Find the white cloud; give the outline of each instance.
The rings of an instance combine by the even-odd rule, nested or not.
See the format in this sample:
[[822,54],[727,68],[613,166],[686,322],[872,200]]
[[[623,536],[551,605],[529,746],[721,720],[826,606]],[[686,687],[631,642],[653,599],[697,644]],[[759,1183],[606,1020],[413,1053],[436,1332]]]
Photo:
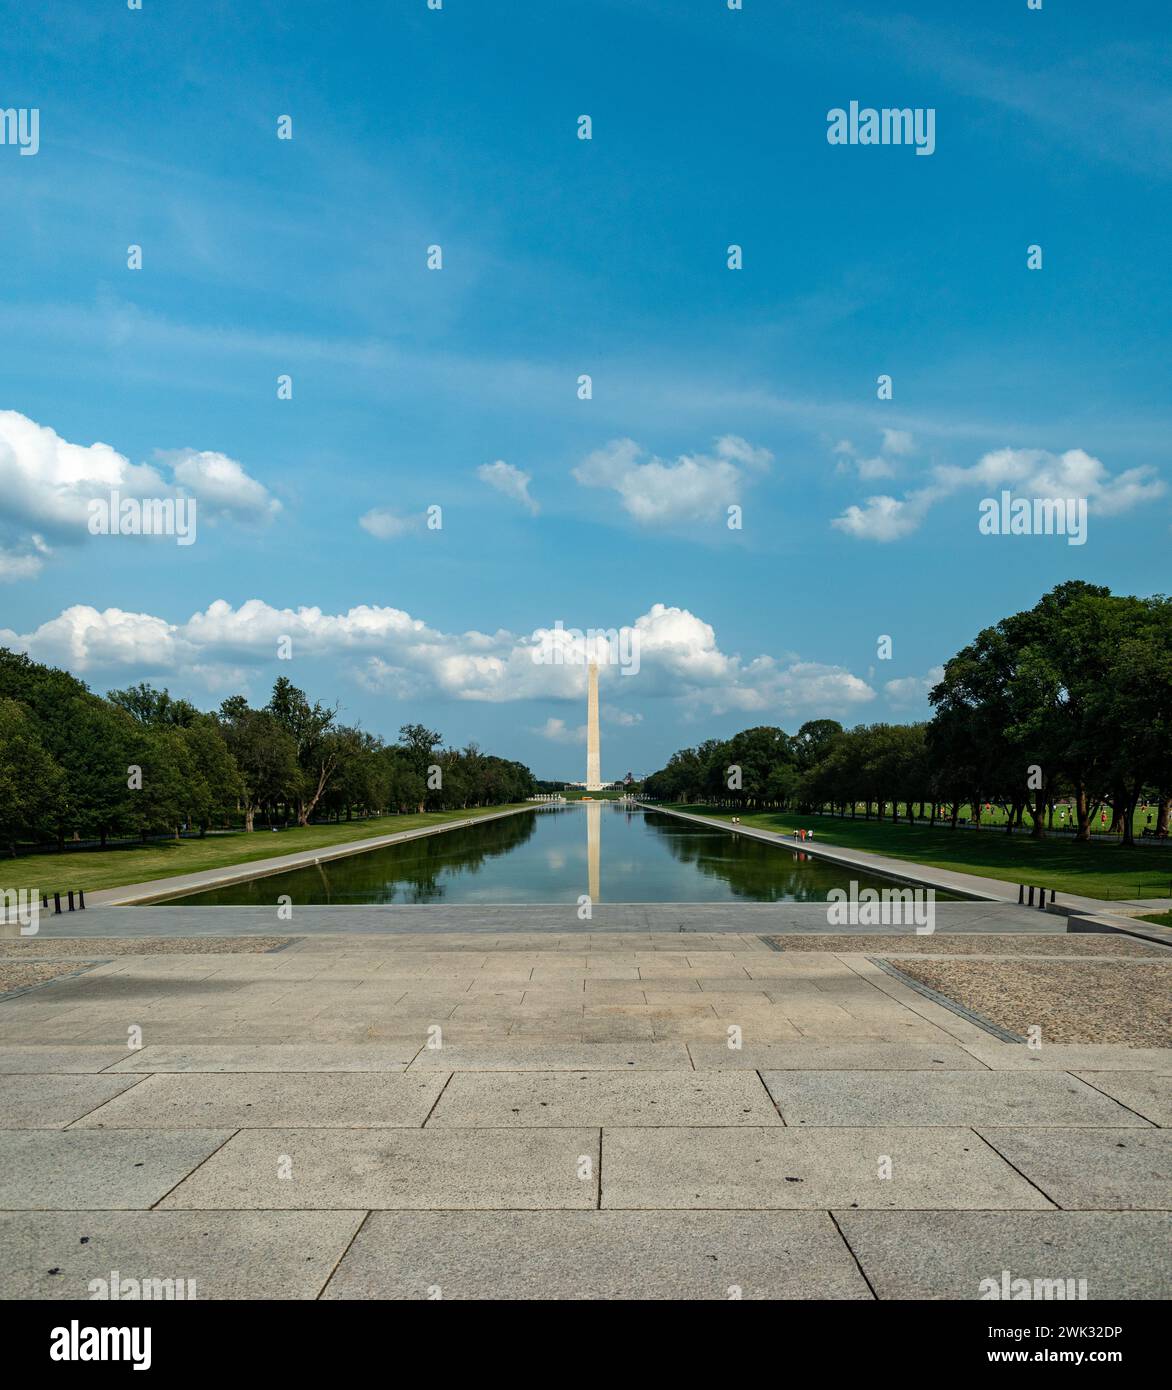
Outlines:
[[591,454],[571,472],[581,486],[613,489],[620,496],[624,510],[641,525],[650,526],[717,520],[725,521],[728,506],[740,502],[745,479],[743,469],[759,472],[766,470],[773,459],[769,451],[752,445],[740,437],[729,435],[716,440],[714,454],[681,455],[673,464],[647,453],[632,439],[617,439]]
[[1078,448],[1058,454],[1038,449],[1019,450],[1004,448],[986,454],[970,468],[939,467],[936,471],[941,486],[951,491],[970,486],[979,486],[987,491],[1008,487],[1021,496],[1056,498],[1085,497],[1099,515],[1116,515],[1161,495],[1166,490],[1151,466],[1137,467],[1112,476],[1101,461]]
[[785,710],[810,709],[839,712],[856,705],[868,702],[874,697],[874,692],[865,681],[841,667],[809,662],[797,662],[778,673],[778,700]]
[[881,452],[888,455],[903,456],[911,453],[914,446],[914,441],[912,436],[909,432],[884,428],[882,432],[882,441]]
[[[42,570],[44,558],[53,554],[41,535],[33,533],[20,540],[14,547],[0,551],[0,582],[11,581],[35,577]],[[3,536],[4,526],[0,518],[0,540]]]
[[925,702],[929,693],[944,677],[944,667],[939,665],[932,668],[923,676],[912,676],[893,679],[884,683],[884,690],[892,705],[900,706],[921,704]]
[[539,506],[529,493],[529,485],[532,480],[531,475],[516,467],[500,460],[490,464],[481,465],[477,470],[478,477],[489,486],[523,505],[534,515],[539,514]]
[[[586,691],[586,667],[580,659],[560,664],[536,663],[532,657],[550,643],[553,627],[522,636],[508,631],[444,633],[396,608],[363,605],[335,615],[316,608],[278,609],[254,598],[236,608],[220,599],[178,625],[149,614],[77,605],[25,635],[0,632],[0,642],[71,670],[188,675],[212,685],[220,674],[267,667],[275,660],[278,638],[290,636],[297,657],[327,658],[336,666],[348,661],[351,674],[366,688],[395,694],[498,703],[534,699],[582,700]],[[870,685],[844,668],[761,655],[748,660],[720,650],[712,626],[683,608],[657,604],[619,632],[618,653],[637,642],[640,660],[638,674],[629,677],[603,659],[599,674],[608,687],[607,711],[625,723],[639,720],[627,707],[631,699],[662,698],[712,712],[747,711],[778,718],[795,712],[842,713],[875,697]],[[580,654],[562,630],[563,651]]]
[[359,526],[377,539],[384,540],[394,539],[414,529],[417,523],[413,518],[401,516],[389,509],[376,508],[369,511],[359,518]]
[[110,608],[101,612],[87,605],[73,605],[26,637],[0,631],[0,644],[27,651],[34,659],[76,671],[84,671],[93,667],[111,668],[130,667],[148,672],[179,670],[197,660],[196,648],[184,641],[178,628],[157,617]]
[[1135,467],[1113,476],[1100,460],[1077,448],[1057,454],[1045,450],[1004,448],[986,453],[972,466],[936,466],[931,472],[931,483],[900,498],[885,495],[866,498],[863,506],[851,505],[830,524],[850,535],[883,542],[902,538],[918,529],[934,502],[963,490],[979,489],[987,495],[1006,488],[1019,497],[1086,499],[1092,512],[1101,516],[1118,515],[1164,494],[1165,486],[1151,466]]
[[872,458],[856,460],[856,464],[858,475],[861,479],[868,481],[879,478],[895,477],[895,469],[891,462],[880,455]]
[[830,524],[849,535],[881,542],[894,541],[912,533],[918,528],[930,504],[931,494],[927,492],[911,494],[903,500],[886,495],[867,497],[863,506],[851,504]]
[[159,451],[155,456],[171,465],[176,482],[199,499],[201,516],[221,516],[235,521],[254,524],[271,520],[282,510],[282,506],[261,483],[249,476],[238,462],[221,453],[187,449],[176,451]]
[[852,466],[859,477],[866,480],[896,476],[897,470],[895,461],[911,453],[914,447],[913,437],[909,432],[884,428],[881,432],[882,437],[878,455],[866,456],[848,440],[841,440],[832,451],[841,459],[835,471],[848,472]]
[[533,730],[537,735],[550,741],[565,744],[584,744],[586,740],[586,726],[582,725],[574,728],[568,727],[563,719],[550,717],[542,726]]
[[717,439],[715,447],[717,456],[746,466],[762,472],[768,471],[773,459],[772,453],[767,449],[752,445],[740,436],[726,435]]
[[44,537],[64,543],[82,543],[88,539],[88,504],[94,498],[108,498],[112,490],[137,499],[172,497],[182,488],[197,498],[201,512],[248,521],[266,519],[280,510],[280,504],[238,464],[223,454],[185,450],[157,453],[156,458],[173,471],[170,480],[149,464],[136,465],[105,443],[77,445],[16,411],[0,411],[0,542],[7,558],[0,566],[0,578],[30,577],[38,572],[45,557],[52,553]]
[[0,582],[10,581],[34,577],[40,572],[43,563],[40,556],[28,553],[18,554],[11,554],[0,552]]

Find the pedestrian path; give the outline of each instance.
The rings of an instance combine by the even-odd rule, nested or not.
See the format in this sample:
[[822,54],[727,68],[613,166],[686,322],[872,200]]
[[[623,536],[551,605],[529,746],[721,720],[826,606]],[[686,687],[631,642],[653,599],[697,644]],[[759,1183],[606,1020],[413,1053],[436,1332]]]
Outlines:
[[[1020,886],[1008,880],[940,868],[833,844],[823,837],[820,820],[813,840],[800,841],[790,834],[739,824],[734,827],[736,834],[778,844],[844,866],[986,901],[1017,905]],[[1134,917],[1145,912],[1153,914],[1172,907],[1172,899],[1154,899],[1131,902],[1112,902],[1079,894],[1059,893],[1046,910],[1073,917],[1094,917],[1100,928],[1135,929],[1172,940],[1172,933],[1168,929],[1134,921]],[[728,819],[690,813],[648,804],[646,808],[701,824],[729,826]],[[1019,885],[1032,893],[1030,884]]]
[[1168,1298],[1170,1049],[1009,1044],[890,976],[866,952],[777,949],[750,931],[457,931],[307,933],[277,951],[190,954],[151,947],[0,1002],[0,1297],[85,1297],[89,1280],[116,1270],[195,1281],[201,1298],[976,1298],[983,1278],[1087,1278],[1091,1298]]

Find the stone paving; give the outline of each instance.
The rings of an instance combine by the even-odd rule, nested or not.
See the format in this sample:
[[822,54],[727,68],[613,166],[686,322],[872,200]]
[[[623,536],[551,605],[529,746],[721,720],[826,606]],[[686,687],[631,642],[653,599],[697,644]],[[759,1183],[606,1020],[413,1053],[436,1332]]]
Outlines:
[[[976,1298],[982,1278],[1086,1278],[1090,1298],[1168,1298],[1168,1261],[1172,1050],[1044,1043],[1039,1051],[1005,1042],[884,973],[864,952],[775,950],[754,930],[483,930],[477,930],[403,931],[403,918],[336,913],[280,950],[242,954],[125,954],[0,1002],[0,1297],[86,1297],[91,1278],[195,1279],[199,1298]],[[123,917],[165,909],[99,910],[92,918],[109,935]],[[223,935],[241,911],[208,909],[207,929]]]

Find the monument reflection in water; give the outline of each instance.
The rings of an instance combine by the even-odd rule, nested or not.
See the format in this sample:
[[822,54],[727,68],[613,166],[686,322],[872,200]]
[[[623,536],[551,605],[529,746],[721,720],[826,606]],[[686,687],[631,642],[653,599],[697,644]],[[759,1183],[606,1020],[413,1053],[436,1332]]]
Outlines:
[[586,893],[593,902],[623,903],[825,901],[829,888],[847,888],[852,878],[862,887],[891,886],[887,881],[846,872],[785,845],[777,845],[615,801],[590,801],[546,806],[371,851],[174,900],[197,905],[251,905],[270,908],[285,893],[295,904],[499,904],[558,903],[573,906]]
[[588,896],[593,904],[601,901],[601,825],[602,803],[595,801],[585,803],[587,834]]

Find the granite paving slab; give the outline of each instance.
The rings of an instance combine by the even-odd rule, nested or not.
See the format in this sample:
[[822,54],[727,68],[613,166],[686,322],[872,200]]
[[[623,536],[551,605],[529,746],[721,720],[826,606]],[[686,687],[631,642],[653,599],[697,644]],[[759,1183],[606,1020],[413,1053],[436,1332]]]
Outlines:
[[323,1297],[388,1300],[427,1299],[623,1300],[708,1299],[870,1299],[871,1293],[828,1215],[820,1212],[512,1212],[492,1213],[372,1212],[329,1284]]
[[795,1070],[926,1071],[985,1070],[983,1064],[956,1044],[928,1042],[831,1043],[806,1041],[789,1043],[749,1043],[735,1050],[722,1043],[699,1042],[688,1044],[692,1060],[698,1070],[713,1069]]
[[0,1075],[0,1129],[63,1128],[136,1084],[133,1078],[113,1078],[106,1076],[44,1072],[24,1075],[10,1074]]
[[1089,1071],[1080,1079],[1162,1128],[1172,1126],[1172,1073],[1124,1071],[1119,1072]]
[[300,1043],[203,1045],[193,1044],[181,1046],[158,1044],[148,1046],[127,1056],[110,1069],[112,1073],[131,1072],[165,1073],[170,1072],[396,1072],[405,1070],[422,1045],[418,1042],[395,1044],[304,1044]]
[[178,1131],[0,1130],[0,1210],[34,1209],[38,1210],[143,1209],[153,1206],[229,1138],[231,1129]]
[[87,1045],[21,1044],[0,1044],[0,1074],[25,1074],[43,1072],[72,1073],[98,1073],[115,1064],[128,1055],[125,1047],[108,1047]]
[[1037,1049],[1023,1044],[1005,1043],[991,1040],[984,1042],[962,1044],[965,1050],[994,1070],[1061,1070],[1080,1074],[1101,1071],[1154,1071],[1172,1075],[1172,1048],[1134,1048],[1117,1044],[1069,1044],[1045,1043]]
[[421,1126],[434,1106],[447,1079],[446,1074],[362,1073],[184,1073],[155,1074],[141,1081],[133,1090],[88,1113],[79,1124],[87,1128],[125,1129],[278,1128],[368,1128]]
[[1172,1225],[1166,1214],[1121,1212],[1076,1212],[924,1211],[919,1213],[835,1210],[834,1216],[879,1299],[982,1299],[1002,1284],[1003,1274],[1033,1280],[1076,1280],[1087,1280],[1086,1297],[1093,1300],[1169,1299],[1172,1295],[1172,1267],[1164,1256],[1172,1236]]
[[365,1212],[84,1212],[0,1212],[0,1299],[88,1299],[104,1292],[112,1295],[111,1278],[116,1270],[124,1294],[129,1280],[184,1281],[160,1288],[161,1297],[180,1295],[186,1300],[257,1299],[311,1299],[317,1297],[360,1226]]
[[682,1071],[674,1072],[531,1072],[455,1073],[428,1122],[429,1128],[464,1127],[687,1126],[780,1125],[781,1121],[765,1087],[755,1073]]
[[596,1129],[520,1130],[359,1130],[242,1130],[160,1204],[166,1209],[406,1209],[410,1210],[591,1209],[597,1205],[599,1134]]
[[977,1071],[900,1073],[896,1072],[794,1071],[764,1071],[763,1079],[788,1126],[859,1126],[897,1123],[908,1126],[996,1125],[1047,1126],[1143,1126],[1145,1121],[1076,1077],[1054,1072],[1033,1073]]
[[681,1042],[633,1043],[600,1041],[587,1043],[516,1043],[450,1044],[436,1049],[420,1048],[410,1068],[412,1072],[424,1070],[463,1071],[554,1071],[629,1070],[672,1071],[689,1070],[692,1065],[686,1046]]
[[605,1129],[602,1137],[602,1208],[607,1209],[825,1209],[837,1206],[867,1208],[984,1208],[1027,1209],[1051,1206],[1048,1200],[968,1128],[868,1128],[864,1129],[710,1128]]
[[1172,1130],[1146,1129],[1015,1129],[980,1127],[977,1132],[1012,1165],[1063,1209],[1172,1210]]

